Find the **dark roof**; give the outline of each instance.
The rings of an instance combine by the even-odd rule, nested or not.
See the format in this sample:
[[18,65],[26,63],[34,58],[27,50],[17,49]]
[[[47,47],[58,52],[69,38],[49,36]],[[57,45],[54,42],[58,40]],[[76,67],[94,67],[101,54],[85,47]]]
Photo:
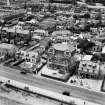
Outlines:
[[79,42],[78,48],[85,48],[86,49],[91,48],[96,45],[95,44],[94,42],[91,42],[87,40],[83,40],[79,39],[81,40],[76,41]]
[[48,45],[50,41],[50,39],[51,38],[47,37],[45,38],[40,41],[40,45],[41,47],[44,46],[46,48]]
[[102,53],[98,54],[94,54],[91,60],[94,60],[92,61],[96,60],[99,61],[97,60],[104,62],[105,60],[105,54],[100,54]]

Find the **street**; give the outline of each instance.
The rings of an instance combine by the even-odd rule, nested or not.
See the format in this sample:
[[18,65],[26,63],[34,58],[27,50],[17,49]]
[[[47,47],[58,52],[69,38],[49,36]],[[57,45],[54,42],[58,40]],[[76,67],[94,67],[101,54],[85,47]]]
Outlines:
[[68,91],[70,92],[72,96],[76,97],[89,101],[98,103],[104,105],[105,101],[105,93],[101,93],[85,89],[69,85],[65,83],[58,81],[49,79],[36,76],[33,76],[29,74],[25,75],[19,74],[21,73],[17,70],[11,68],[5,67],[1,65],[0,66],[0,76],[2,76],[15,80],[25,83],[26,83],[33,86],[49,90],[56,92],[61,93],[64,91]]

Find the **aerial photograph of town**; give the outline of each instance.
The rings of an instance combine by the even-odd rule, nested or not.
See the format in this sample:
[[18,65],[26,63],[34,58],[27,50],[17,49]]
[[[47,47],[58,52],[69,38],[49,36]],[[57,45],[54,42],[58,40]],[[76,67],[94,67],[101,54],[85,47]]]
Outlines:
[[105,105],[105,0],[0,0],[0,105]]

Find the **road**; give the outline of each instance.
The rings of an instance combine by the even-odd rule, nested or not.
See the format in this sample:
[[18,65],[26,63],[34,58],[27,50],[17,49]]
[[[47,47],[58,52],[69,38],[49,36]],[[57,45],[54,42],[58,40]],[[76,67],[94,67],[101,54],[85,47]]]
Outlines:
[[33,86],[46,89],[56,92],[61,93],[66,90],[67,91],[69,91],[70,92],[72,96],[81,98],[82,99],[89,101],[99,103],[97,104],[105,105],[104,102],[105,104],[105,93],[101,93],[85,89],[74,86],[69,85],[69,84],[58,81],[53,80],[39,77],[37,76],[33,76],[29,74],[30,75],[24,75],[23,77],[23,75],[18,72],[20,71],[11,68],[5,67],[1,65],[0,66],[0,76],[4,76],[4,77],[19,81]]

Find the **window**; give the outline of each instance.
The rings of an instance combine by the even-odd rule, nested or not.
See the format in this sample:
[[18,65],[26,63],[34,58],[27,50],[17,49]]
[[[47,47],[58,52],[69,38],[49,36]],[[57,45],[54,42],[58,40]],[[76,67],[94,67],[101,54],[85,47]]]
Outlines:
[[65,56],[71,56],[71,53],[68,51],[66,51],[65,54]]
[[85,68],[81,68],[81,71],[85,70],[83,69]]
[[69,52],[66,52],[66,55],[69,55]]
[[63,70],[59,70],[60,75],[61,74],[65,74],[65,71]]
[[87,65],[90,67],[92,67],[92,65]]
[[95,47],[93,47],[92,50],[95,51]]
[[43,45],[41,48],[42,51],[45,51],[45,47]]
[[27,60],[25,61],[30,62],[30,59],[28,58],[25,59]]
[[68,72],[68,68],[66,67],[65,66],[65,71]]
[[93,73],[95,73],[95,70],[93,70]]
[[48,67],[52,67],[52,65],[50,64],[48,64]]
[[34,62],[34,59],[32,59],[32,62]]
[[86,67],[86,64],[82,64],[83,67]]
[[97,68],[95,67],[97,66],[93,66],[93,69]]
[[52,59],[49,59],[49,62],[52,62]]
[[32,58],[35,58],[35,55],[33,55]]
[[52,48],[50,48],[48,52],[51,53],[55,54],[54,53],[54,49]]
[[29,57],[29,54],[26,54],[26,57]]
[[89,69],[87,69],[87,72],[89,72]]

